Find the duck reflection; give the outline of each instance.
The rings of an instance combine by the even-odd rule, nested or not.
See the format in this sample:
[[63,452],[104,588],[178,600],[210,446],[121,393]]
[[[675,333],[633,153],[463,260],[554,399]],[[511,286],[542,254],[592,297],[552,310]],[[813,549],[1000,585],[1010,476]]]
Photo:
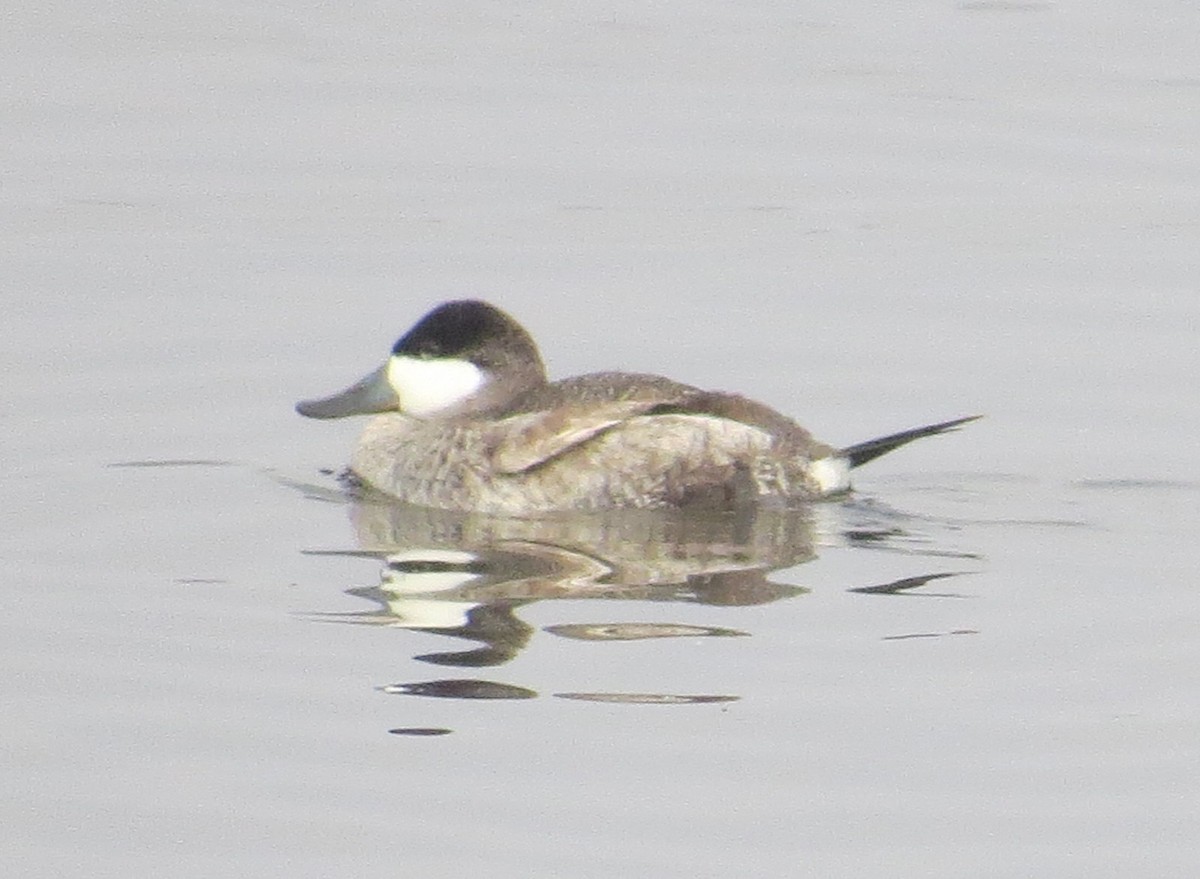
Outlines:
[[[728,606],[759,605],[804,594],[809,590],[772,579],[772,573],[813,560],[818,540],[905,550],[895,519],[875,528],[873,510],[844,510],[836,534],[831,535],[828,520],[817,522],[821,508],[699,515],[643,511],[622,511],[532,519],[516,519],[406,506],[389,501],[358,498],[348,507],[360,549],[349,551],[316,551],[316,555],[354,555],[379,562],[379,585],[348,589],[348,594],[371,601],[375,607],[357,613],[320,614],[321,619],[424,631],[468,642],[473,646],[418,655],[414,659],[437,666],[478,669],[500,666],[514,659],[538,632],[518,615],[521,607],[549,599],[620,600],[625,614],[632,602],[683,603]],[[735,638],[748,634],[738,629],[677,622],[622,620],[605,622],[564,622],[542,628],[544,634],[570,640],[623,642],[673,638]],[[528,687],[469,676],[392,684],[379,688],[389,694],[467,700],[521,700],[540,695]],[[737,700],[736,694],[643,692],[561,692],[554,696],[577,701],[663,705],[704,704]],[[898,594],[952,574],[940,573],[854,590],[870,594]],[[920,554],[945,555],[925,547]]]
[[[529,642],[534,630],[515,615],[520,606],[543,599],[593,599],[695,603],[727,606],[760,604],[802,594],[808,590],[770,580],[770,572],[814,558],[814,533],[811,515],[800,511],[738,515],[681,516],[645,511],[626,511],[536,519],[501,518],[361,501],[349,508],[361,549],[352,554],[375,558],[381,562],[380,585],[348,590],[349,594],[375,602],[375,610],[326,616],[344,621],[424,630],[476,642],[482,646],[466,651],[434,653],[415,657],[431,664],[466,667],[496,666],[512,659]],[[566,624],[547,627],[549,634],[580,640],[636,640],[652,638],[733,636],[745,634],[731,629],[671,623],[623,622]]]

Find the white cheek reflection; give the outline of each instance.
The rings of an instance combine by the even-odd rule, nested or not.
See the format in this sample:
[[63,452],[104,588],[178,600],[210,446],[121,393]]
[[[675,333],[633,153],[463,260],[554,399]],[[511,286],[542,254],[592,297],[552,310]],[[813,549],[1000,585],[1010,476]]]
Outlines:
[[475,554],[459,551],[421,548],[394,553],[387,555],[387,563],[381,574],[381,590],[396,595],[416,595],[443,592],[463,587],[479,579],[480,574],[470,568],[480,562]]
[[469,622],[469,613],[475,608],[479,606],[479,602],[450,602],[424,599],[396,598],[387,602],[388,610],[393,618],[388,624],[398,628],[427,629],[453,629],[465,627]]
[[468,361],[455,359],[420,359],[397,355],[390,359],[387,368],[388,380],[399,399],[401,412],[419,418],[429,417],[452,408],[476,393],[484,383],[484,376],[480,369]]

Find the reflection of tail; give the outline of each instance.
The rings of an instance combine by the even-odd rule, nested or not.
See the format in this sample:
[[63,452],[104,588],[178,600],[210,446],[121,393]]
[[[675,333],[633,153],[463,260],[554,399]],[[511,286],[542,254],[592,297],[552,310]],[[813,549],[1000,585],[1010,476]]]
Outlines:
[[857,467],[917,439],[952,431],[965,424],[977,420],[983,416],[976,415],[912,429],[859,443],[842,450],[841,454],[849,459],[851,469]]

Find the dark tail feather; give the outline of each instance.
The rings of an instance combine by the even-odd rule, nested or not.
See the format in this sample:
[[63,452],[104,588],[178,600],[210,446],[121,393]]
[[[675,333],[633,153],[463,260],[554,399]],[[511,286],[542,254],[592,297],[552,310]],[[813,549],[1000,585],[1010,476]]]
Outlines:
[[851,468],[857,467],[910,442],[917,439],[952,431],[965,424],[980,419],[982,415],[977,415],[912,429],[870,440],[846,448],[841,452],[849,459]]

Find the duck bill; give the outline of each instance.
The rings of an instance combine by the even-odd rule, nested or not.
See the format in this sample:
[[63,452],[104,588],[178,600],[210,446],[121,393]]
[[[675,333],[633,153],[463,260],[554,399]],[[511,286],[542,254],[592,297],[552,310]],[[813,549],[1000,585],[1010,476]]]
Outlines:
[[388,378],[386,364],[343,391],[327,398],[299,402],[295,408],[300,414],[310,418],[327,419],[399,410],[400,401]]

